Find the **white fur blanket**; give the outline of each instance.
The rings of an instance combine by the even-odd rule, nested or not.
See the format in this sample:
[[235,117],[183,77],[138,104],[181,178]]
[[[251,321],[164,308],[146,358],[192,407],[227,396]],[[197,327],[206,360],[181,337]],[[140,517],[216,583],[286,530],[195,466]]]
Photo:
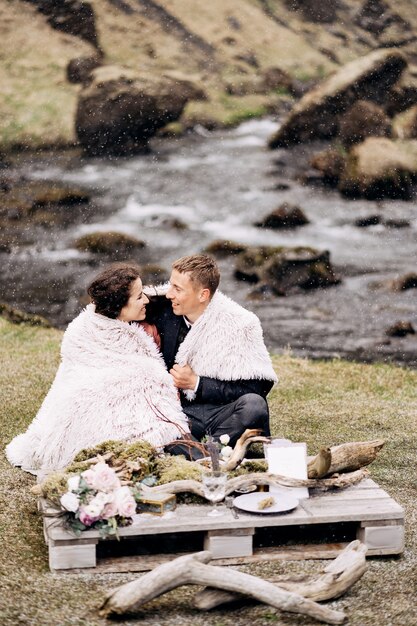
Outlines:
[[[189,364],[196,374],[226,381],[253,379],[263,379],[277,382],[277,377],[273,368],[269,354],[264,343],[262,329],[258,317],[229,298],[222,293],[217,291],[204,312],[192,326],[179,348],[175,361],[180,365]],[[195,396],[194,392],[186,391],[186,395],[191,401]]]
[[62,360],[54,381],[37,415],[25,433],[16,437],[5,449],[10,462],[27,470],[46,469],[58,469],[66,466],[80,450],[110,439],[131,441],[143,438],[158,448],[189,432],[186,416],[182,412],[177,391],[165,366],[161,355],[153,339],[139,326],[108,318],[94,312],[94,305],[90,305],[69,325],[64,335],[61,348]]

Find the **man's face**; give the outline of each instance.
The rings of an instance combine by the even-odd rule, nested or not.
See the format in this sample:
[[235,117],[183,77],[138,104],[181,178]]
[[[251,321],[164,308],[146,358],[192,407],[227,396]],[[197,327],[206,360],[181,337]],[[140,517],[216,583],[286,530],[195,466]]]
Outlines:
[[172,303],[173,312],[177,315],[183,315],[192,323],[203,313],[210,299],[210,294],[209,290],[191,281],[189,273],[181,273],[174,269],[170,278],[170,285],[168,290],[166,296]]

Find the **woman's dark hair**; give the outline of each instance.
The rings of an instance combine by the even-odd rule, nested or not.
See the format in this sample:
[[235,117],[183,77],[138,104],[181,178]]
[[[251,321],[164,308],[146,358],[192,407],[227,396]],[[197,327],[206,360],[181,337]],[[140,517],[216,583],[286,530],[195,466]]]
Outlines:
[[121,310],[127,304],[130,294],[131,284],[138,278],[140,278],[140,269],[138,265],[123,263],[118,263],[110,266],[101,272],[91,283],[87,288],[87,292],[95,306],[95,312],[110,318],[115,319],[119,316]]

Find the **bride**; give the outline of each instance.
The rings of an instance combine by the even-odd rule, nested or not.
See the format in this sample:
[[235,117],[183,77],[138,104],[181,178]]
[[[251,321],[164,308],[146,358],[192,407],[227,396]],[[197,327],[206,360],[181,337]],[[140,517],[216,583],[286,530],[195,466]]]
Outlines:
[[55,470],[65,467],[81,449],[94,446],[109,439],[130,441],[143,439],[160,449],[172,441],[189,435],[187,419],[182,411],[177,392],[154,339],[139,322],[145,319],[147,298],[143,291],[138,267],[131,264],[115,264],[106,269],[95,278],[87,290],[92,302],[70,323],[64,334],[61,349],[61,362],[54,381],[39,411],[26,432],[15,437],[6,448],[6,454],[10,463],[35,474],[37,470]]

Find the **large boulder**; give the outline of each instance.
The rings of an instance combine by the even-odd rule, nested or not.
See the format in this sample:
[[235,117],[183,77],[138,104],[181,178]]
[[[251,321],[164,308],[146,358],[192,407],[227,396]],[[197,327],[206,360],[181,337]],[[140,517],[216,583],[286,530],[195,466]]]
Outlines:
[[146,150],[150,138],[161,128],[179,118],[187,102],[192,99],[204,99],[205,95],[201,88],[195,86],[191,81],[166,75],[156,77],[152,75],[138,75],[131,71],[114,66],[102,66],[93,71],[91,75],[91,83],[80,93],[76,116],[76,132],[81,145],[87,154],[95,156],[106,155],[124,156]]
[[36,6],[39,12],[46,16],[48,22],[52,28],[59,30],[67,34],[79,37],[91,44],[99,50],[100,48],[97,33],[94,10],[91,3],[81,0],[61,0],[57,1],[45,0],[25,0]]
[[369,100],[379,103],[384,102],[390,89],[399,79],[407,63],[402,53],[396,50],[377,50],[344,66],[320,85],[305,95],[293,108],[289,116],[277,132],[271,138],[268,145],[272,148],[283,147],[316,139],[327,139],[336,135],[339,128],[339,117],[346,111],[358,100]]
[[353,147],[348,156],[345,169],[340,178],[338,187],[341,192],[351,197],[364,197],[368,199],[397,198],[408,199],[412,196],[413,185],[417,178],[417,140],[399,140],[395,141],[385,138],[369,137],[362,143]]
[[315,249],[306,247],[261,247],[257,248],[249,248],[236,258],[235,277],[246,282],[258,283],[256,291],[266,293],[270,292],[282,296],[295,289],[311,289],[331,286],[339,283],[340,279],[336,275],[330,262],[330,255],[328,251],[319,251]]
[[331,147],[313,155],[310,162],[312,167],[321,173],[323,183],[332,186],[336,186],[346,166],[346,154],[341,150],[335,147]]
[[78,238],[74,243],[75,247],[82,252],[89,252],[95,254],[100,254],[105,255],[115,260],[125,259],[127,255],[133,254],[145,247],[144,242],[126,234],[112,231],[98,232],[89,233]]
[[368,136],[391,136],[391,121],[382,108],[374,103],[364,100],[358,100],[353,104],[351,108],[342,115],[339,121],[339,137],[344,145],[349,145],[362,142]]
[[273,256],[262,268],[261,277],[261,282],[267,285],[278,295],[284,296],[289,292],[295,289],[300,289],[307,290],[328,287],[340,283],[340,278],[336,275],[330,262],[330,253],[327,251],[320,251],[308,248],[288,248],[282,252]]
[[47,328],[51,328],[52,326],[50,322],[45,318],[41,316],[24,312],[11,306],[6,303],[0,302],[0,317],[4,318],[9,322],[15,324],[23,324],[31,326],[35,326]]

